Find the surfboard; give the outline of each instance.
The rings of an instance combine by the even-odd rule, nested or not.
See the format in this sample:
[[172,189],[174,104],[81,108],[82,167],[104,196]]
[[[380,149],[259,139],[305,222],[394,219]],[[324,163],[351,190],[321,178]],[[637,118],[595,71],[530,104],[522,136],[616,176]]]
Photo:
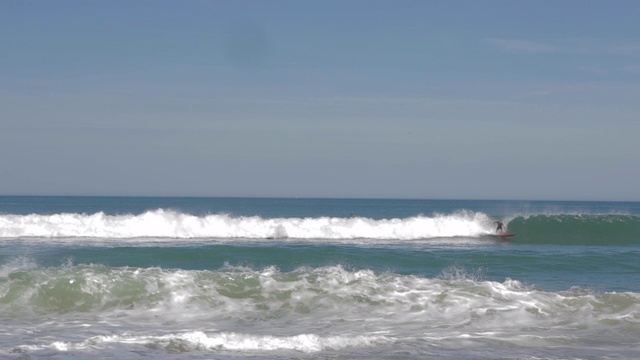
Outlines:
[[496,236],[502,238],[506,238],[511,237],[517,235],[514,233],[502,233],[500,234],[494,234],[491,236]]

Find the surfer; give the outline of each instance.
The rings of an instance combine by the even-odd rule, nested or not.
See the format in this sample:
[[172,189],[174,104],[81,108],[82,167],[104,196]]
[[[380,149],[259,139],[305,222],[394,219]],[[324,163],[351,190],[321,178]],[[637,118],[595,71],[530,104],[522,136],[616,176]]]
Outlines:
[[504,226],[503,222],[499,221],[497,221],[493,222],[497,224],[496,233],[501,233],[503,230],[503,226]]

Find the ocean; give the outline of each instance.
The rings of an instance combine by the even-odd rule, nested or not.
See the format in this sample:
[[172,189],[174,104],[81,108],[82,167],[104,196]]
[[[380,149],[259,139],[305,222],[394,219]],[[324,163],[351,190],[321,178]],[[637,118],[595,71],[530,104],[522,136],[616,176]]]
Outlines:
[[[15,359],[373,359],[640,359],[640,202],[501,201],[346,199],[90,197],[20,197],[0,196],[0,358]],[[497,220],[516,236],[506,239],[494,236]]]

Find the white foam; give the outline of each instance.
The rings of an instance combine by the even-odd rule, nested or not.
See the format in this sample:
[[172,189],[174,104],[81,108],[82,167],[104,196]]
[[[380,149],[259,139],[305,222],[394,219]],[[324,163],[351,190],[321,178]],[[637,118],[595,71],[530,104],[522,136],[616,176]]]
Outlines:
[[256,239],[279,238],[312,239],[390,239],[409,240],[448,237],[477,237],[491,232],[493,224],[487,215],[477,212],[460,211],[452,214],[428,216],[416,216],[402,219],[340,218],[331,217],[299,218],[234,217],[224,214],[200,216],[159,209],[136,215],[107,215],[103,213],[87,214],[64,213],[51,215],[0,215],[0,238],[36,237],[53,238],[142,238],[146,237],[165,238],[239,238]]
[[25,257],[18,257],[0,265],[0,278],[6,278],[10,274],[14,272],[20,271],[24,271],[33,269],[37,268],[36,262],[32,259]]
[[182,334],[166,336],[159,340],[168,340],[179,339],[184,341],[196,348],[213,349],[240,350],[248,351],[263,350],[273,351],[276,350],[294,350],[304,352],[316,352],[328,349],[341,349],[346,347],[361,346],[366,346],[385,341],[385,339],[379,336],[337,336],[325,337],[312,334],[304,334],[288,336],[257,335],[229,332],[223,332],[208,334],[201,332],[191,332]]
[[373,346],[377,344],[387,343],[392,340],[381,335],[335,336],[325,337],[313,334],[302,334],[290,336],[283,336],[263,335],[229,332],[220,332],[206,333],[202,331],[194,331],[165,335],[132,335],[126,334],[120,335],[96,336],[80,342],[71,342],[55,341],[47,345],[40,346],[28,345],[18,346],[23,350],[36,351],[48,348],[63,352],[93,348],[99,348],[106,345],[124,344],[152,345],[156,347],[169,347],[178,342],[182,343],[184,349],[204,351],[214,350],[251,351],[264,351],[293,350],[308,353],[318,352],[329,349],[337,350],[349,347]]
[[[349,347],[374,347],[408,339],[442,345],[460,346],[461,341],[470,344],[495,340],[517,346],[543,346],[595,339],[617,344],[636,343],[639,326],[640,293],[602,293],[579,289],[558,292],[542,291],[510,279],[501,282],[480,280],[478,275],[459,268],[445,268],[441,277],[430,278],[392,273],[377,273],[371,270],[350,270],[340,266],[300,268],[290,272],[282,272],[274,267],[257,270],[241,267],[228,267],[215,271],[148,268],[144,269],[123,268],[108,269],[94,264],[61,268],[34,270],[30,275],[37,275],[27,291],[40,297],[38,289],[56,287],[60,290],[92,295],[95,306],[88,308],[82,303],[61,308],[65,313],[72,312],[73,316],[60,316],[45,327],[55,327],[58,338],[46,340],[46,348],[64,351],[109,347],[105,344],[133,344],[179,351],[268,351],[287,350],[311,353]],[[90,323],[98,333],[114,335],[93,337],[77,343],[77,321]],[[67,290],[68,279],[78,279],[73,288]],[[61,325],[69,319],[74,319],[69,328]],[[54,306],[49,314],[58,314],[61,310]],[[40,316],[46,309],[38,304]],[[28,297],[19,302],[30,303]]]

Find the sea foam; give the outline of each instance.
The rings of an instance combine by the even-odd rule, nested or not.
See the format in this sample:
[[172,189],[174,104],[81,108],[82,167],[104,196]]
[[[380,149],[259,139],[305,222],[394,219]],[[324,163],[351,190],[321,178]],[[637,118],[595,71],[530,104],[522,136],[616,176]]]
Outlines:
[[[16,271],[0,279],[0,309],[10,325],[13,320],[35,321],[43,316],[54,317],[60,321],[47,323],[48,331],[59,334],[57,338],[38,345],[25,339],[16,351],[41,352],[94,351],[134,345],[149,348],[161,348],[173,352],[208,351],[276,352],[289,351],[308,353],[357,347],[391,346],[401,339],[410,338],[440,346],[458,347],[496,341],[506,346],[555,346],[559,344],[582,344],[576,341],[604,341],[618,345],[636,344],[640,323],[638,316],[640,298],[638,293],[603,293],[577,288],[557,292],[540,290],[509,278],[502,282],[480,280],[459,270],[453,278],[444,270],[443,276],[434,278],[331,266],[314,268],[302,267],[290,272],[284,272],[272,267],[255,270],[242,267],[230,267],[214,271],[127,267],[112,269],[99,265],[74,265],[55,268],[38,268]],[[84,331],[79,339],[78,328],[89,324],[103,335],[91,336]]]
[[133,238],[146,237],[169,238],[237,238],[260,239],[276,238],[313,239],[400,239],[405,240],[447,237],[475,237],[490,233],[493,229],[492,221],[486,214],[479,212],[461,211],[450,214],[438,214],[431,216],[420,215],[406,218],[376,219],[361,217],[344,218],[334,217],[290,218],[236,217],[225,214],[214,214],[199,216],[161,209],[134,215],[107,215],[101,212],[90,214],[64,213],[49,215],[0,215],[0,238],[32,237],[60,238],[75,237],[102,238]]

